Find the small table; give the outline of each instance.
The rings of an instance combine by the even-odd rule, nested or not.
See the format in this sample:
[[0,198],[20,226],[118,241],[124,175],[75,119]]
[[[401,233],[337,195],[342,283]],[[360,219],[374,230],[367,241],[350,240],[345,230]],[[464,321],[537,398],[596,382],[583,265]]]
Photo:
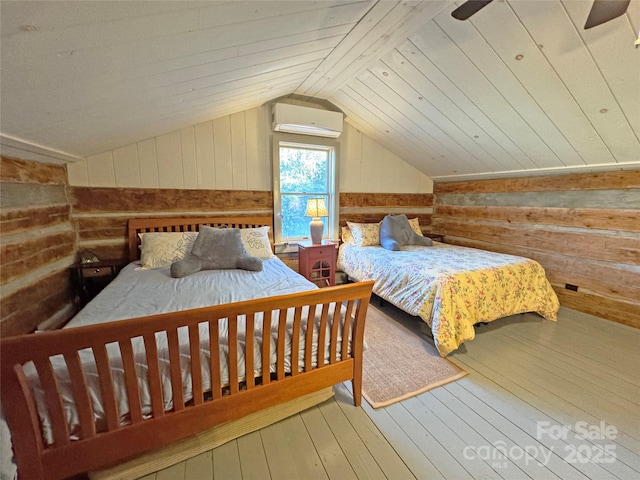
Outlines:
[[335,285],[336,259],[336,252],[337,242],[329,240],[323,240],[321,244],[314,244],[309,241],[304,241],[298,242],[299,264],[299,273],[312,282],[321,287]]
[[85,263],[77,263],[73,265],[79,298],[82,307],[91,300],[109,283],[114,279],[122,267],[122,262],[119,260],[101,260],[97,262]]
[[428,237],[435,241],[440,242],[444,242],[444,235],[435,233],[425,233],[424,236],[427,237]]

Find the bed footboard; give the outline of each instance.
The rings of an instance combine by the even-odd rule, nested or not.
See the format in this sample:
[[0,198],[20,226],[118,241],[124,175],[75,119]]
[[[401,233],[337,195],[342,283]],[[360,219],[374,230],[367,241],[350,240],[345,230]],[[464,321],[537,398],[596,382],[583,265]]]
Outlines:
[[[373,281],[349,285],[91,326],[6,338],[0,344],[2,407],[11,432],[14,452],[20,479],[56,479],[106,467],[238,418],[347,380],[353,383],[354,404],[359,406],[361,399],[363,338],[366,314]],[[131,346],[136,343],[144,345],[143,358]],[[124,378],[124,386],[118,387],[114,379],[117,374]],[[166,342],[157,342],[160,335]]]

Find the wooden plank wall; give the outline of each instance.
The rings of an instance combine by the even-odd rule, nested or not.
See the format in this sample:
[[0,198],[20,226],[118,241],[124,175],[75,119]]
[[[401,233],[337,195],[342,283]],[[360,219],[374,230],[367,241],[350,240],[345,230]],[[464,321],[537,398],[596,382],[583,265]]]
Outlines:
[[[272,190],[271,130],[267,115],[268,107],[263,106],[181,129],[88,157],[83,161],[68,163],[69,185],[83,187],[139,188],[268,191]],[[340,139],[339,184],[341,192],[380,192],[431,193],[434,185],[430,178],[346,122]]]
[[190,217],[233,214],[240,215],[273,214],[273,196],[271,191],[224,190],[193,190],[171,189],[69,187],[72,210],[71,217],[78,235],[78,248],[92,250],[101,260],[112,259],[120,261],[124,264],[128,261],[126,230],[128,219],[134,217],[163,216],[168,217]]
[[212,190],[271,190],[271,162],[264,160],[270,158],[267,139],[266,108],[263,106],[187,127],[91,156],[85,160],[68,164],[69,184],[79,186],[130,188],[203,189]]
[[1,263],[0,284],[2,288],[0,296],[0,337],[30,332],[41,322],[63,323],[73,315],[74,309],[69,266],[75,261],[76,237],[70,218],[70,208],[66,191],[66,171],[64,166],[0,158],[0,215]]
[[431,232],[434,194],[428,193],[421,194],[379,193],[340,193],[340,213],[339,222],[342,227],[349,221],[360,223],[368,223],[380,221],[386,214],[397,214],[404,213],[410,218],[419,218],[420,224],[424,232]]
[[[434,188],[435,200],[433,220],[433,230],[446,235],[446,242],[530,257],[542,264],[559,297],[561,304],[567,307],[640,328],[640,170],[587,174],[578,174],[510,179],[439,183]],[[578,291],[567,289],[566,285],[578,286]]]

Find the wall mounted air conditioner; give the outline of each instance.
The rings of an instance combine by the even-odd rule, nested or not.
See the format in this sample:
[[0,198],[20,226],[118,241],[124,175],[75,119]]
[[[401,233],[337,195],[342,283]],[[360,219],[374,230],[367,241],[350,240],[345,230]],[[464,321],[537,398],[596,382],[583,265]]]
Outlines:
[[318,136],[335,138],[339,137],[343,129],[343,113],[288,104],[278,103],[273,106],[272,115],[272,127],[274,131]]

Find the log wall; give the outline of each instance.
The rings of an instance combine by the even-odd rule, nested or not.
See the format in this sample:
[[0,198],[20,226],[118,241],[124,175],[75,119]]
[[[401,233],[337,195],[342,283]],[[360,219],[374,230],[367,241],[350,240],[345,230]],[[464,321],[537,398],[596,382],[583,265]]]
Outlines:
[[144,189],[140,188],[103,188],[69,187],[72,207],[72,220],[78,235],[78,248],[91,250],[102,260],[118,260],[124,264],[128,262],[127,239],[127,222],[129,218],[156,216],[191,217],[232,214],[241,215],[273,214],[273,197],[270,191],[221,190]]
[[63,323],[74,314],[73,291],[70,284],[70,265],[75,261],[76,239],[73,225],[70,219],[70,208],[66,190],[67,180],[65,167],[34,162],[0,158],[0,267],[0,337],[31,332],[42,322],[53,324]]
[[430,193],[419,194],[403,193],[340,193],[340,207],[339,222],[342,227],[349,221],[360,223],[368,223],[377,222],[383,219],[385,215],[405,213],[409,218],[418,218],[423,231],[427,232],[431,231],[434,195]]
[[[461,182],[437,183],[434,193],[373,193],[343,192],[340,196],[340,221],[376,222],[389,213],[406,213],[410,218],[418,217],[425,233],[442,233],[448,242],[531,257],[543,265],[563,305],[640,328],[640,170],[604,173]],[[9,335],[33,330],[41,321],[64,322],[74,313],[73,294],[70,282],[69,268],[79,248],[92,249],[101,259],[116,259],[126,262],[126,221],[130,217],[159,215],[182,216],[272,213],[273,199],[270,191],[68,187],[64,167],[2,158],[1,174],[1,233],[2,239],[0,283],[2,287],[0,335]]]
[[563,306],[640,328],[640,171],[619,171],[615,172],[476,181],[437,183],[434,188],[435,197],[432,230],[446,235],[446,242],[534,258],[542,264]]
[[[233,214],[238,215],[273,214],[273,194],[266,191],[216,190],[146,189],[69,187],[69,194],[72,211],[71,217],[78,236],[78,248],[91,250],[101,259],[112,259],[127,263],[126,228],[128,218],[160,215],[165,216],[190,217]],[[340,193],[340,224],[345,225],[347,220],[358,222],[379,222],[387,213],[405,213],[411,218],[418,217],[424,232],[431,232],[433,194]],[[298,264],[292,261],[291,266],[295,268]]]

